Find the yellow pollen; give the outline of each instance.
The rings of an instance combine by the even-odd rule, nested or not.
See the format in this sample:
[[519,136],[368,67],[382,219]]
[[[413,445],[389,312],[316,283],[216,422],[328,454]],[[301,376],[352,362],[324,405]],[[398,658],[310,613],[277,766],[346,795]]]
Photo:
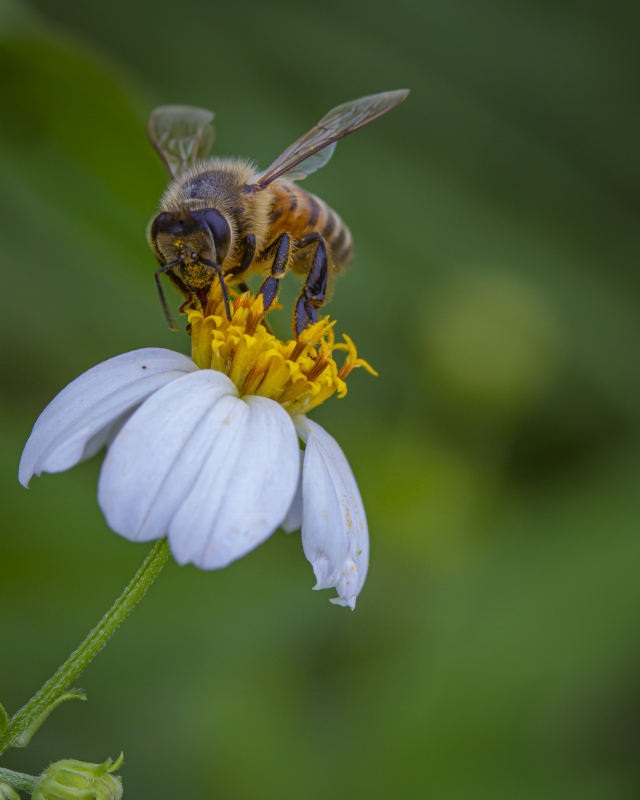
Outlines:
[[[373,375],[378,375],[363,359],[358,358],[356,348],[351,339],[344,334],[345,342],[336,344],[333,329],[335,323],[326,318],[318,321],[303,332],[298,340],[280,341],[262,324],[265,316],[262,295],[255,296],[250,291],[236,296],[233,302],[231,322],[227,318],[220,288],[217,282],[212,289],[204,312],[200,308],[188,311],[188,317],[191,328],[193,362],[201,369],[213,369],[225,373],[236,385],[240,394],[264,396],[279,402],[290,414],[303,414],[319,405],[336,392],[340,398],[347,394],[346,378],[354,368],[362,366]],[[336,364],[332,352],[346,350],[346,356],[341,368]]]

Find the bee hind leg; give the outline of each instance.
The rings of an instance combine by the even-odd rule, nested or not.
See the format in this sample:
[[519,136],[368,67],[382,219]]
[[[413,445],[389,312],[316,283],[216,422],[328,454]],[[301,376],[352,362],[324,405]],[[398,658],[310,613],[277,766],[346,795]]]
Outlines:
[[294,246],[296,250],[300,250],[317,242],[309,272],[294,308],[292,324],[294,336],[298,338],[304,330],[316,322],[317,318],[316,309],[324,305],[326,298],[328,275],[328,261],[326,243],[320,233],[314,232],[296,240]]

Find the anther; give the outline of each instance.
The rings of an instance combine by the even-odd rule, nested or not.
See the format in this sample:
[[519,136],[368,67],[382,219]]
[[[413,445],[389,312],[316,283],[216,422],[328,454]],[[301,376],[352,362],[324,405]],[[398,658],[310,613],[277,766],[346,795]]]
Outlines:
[[[218,281],[212,287],[205,310],[191,309],[188,317],[193,326],[193,359],[199,368],[221,370],[234,382],[241,396],[250,395],[263,396],[280,403],[290,414],[305,413],[336,393],[342,398],[348,391],[344,379],[356,366],[370,368],[363,360],[358,358],[356,348],[345,334],[345,344],[335,344],[331,321],[323,320],[304,333],[301,339],[284,342],[260,327],[265,316],[263,295],[254,296],[250,291],[233,297],[231,306],[234,310],[232,325],[224,317],[224,288]],[[346,350],[346,357],[341,369],[336,365],[332,350]]]
[[295,362],[302,354],[307,347],[309,343],[307,342],[303,342],[300,338],[296,342],[294,349],[290,357],[291,360]]
[[329,362],[325,358],[319,357],[314,365],[309,372],[307,376],[307,380],[311,382],[317,379],[323,373]]

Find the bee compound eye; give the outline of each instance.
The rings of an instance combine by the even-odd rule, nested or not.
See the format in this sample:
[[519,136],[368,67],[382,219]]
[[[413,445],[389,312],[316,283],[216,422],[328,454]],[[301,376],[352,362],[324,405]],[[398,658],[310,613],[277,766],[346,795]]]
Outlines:
[[216,250],[217,260],[221,264],[228,252],[230,244],[231,234],[231,230],[228,221],[220,212],[215,209],[207,209],[204,213],[204,219],[210,229],[214,239]]
[[163,228],[166,223],[167,213],[159,213],[153,220],[151,228],[152,235],[155,237],[159,231]]
[[174,236],[183,236],[183,228],[181,223],[176,219],[174,214],[169,212],[161,212],[154,218],[151,228],[151,234],[154,240],[157,240],[158,234],[168,234]]

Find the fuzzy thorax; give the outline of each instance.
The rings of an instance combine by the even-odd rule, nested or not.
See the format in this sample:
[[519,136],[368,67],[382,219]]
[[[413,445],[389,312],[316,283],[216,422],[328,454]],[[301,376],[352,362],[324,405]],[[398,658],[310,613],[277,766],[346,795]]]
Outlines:
[[[227,320],[219,285],[215,284],[204,312],[199,309],[189,311],[188,316],[191,325],[192,347],[192,359],[199,368],[216,370],[225,373],[237,387],[240,395],[255,395],[269,398],[278,402],[292,415],[304,414],[337,392],[339,397],[344,397],[347,391],[346,379],[352,369],[362,366],[373,375],[378,375],[363,359],[358,358],[355,346],[349,337],[344,335],[345,343],[334,343],[333,323],[326,318],[319,321],[303,332],[298,340],[280,341],[261,322],[264,317],[262,295],[254,296],[250,291],[240,295],[234,300],[232,321]],[[346,351],[346,358],[340,368],[333,357],[334,351]]]

